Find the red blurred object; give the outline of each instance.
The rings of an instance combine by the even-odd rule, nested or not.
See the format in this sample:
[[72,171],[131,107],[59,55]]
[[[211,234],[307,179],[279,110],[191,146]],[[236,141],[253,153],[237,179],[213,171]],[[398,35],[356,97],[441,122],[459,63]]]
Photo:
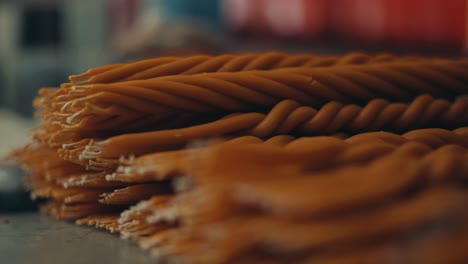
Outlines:
[[368,41],[389,41],[397,43],[415,43],[428,45],[433,44],[460,48],[465,46],[465,41],[467,29],[467,0],[410,0],[340,0],[333,1],[334,5],[331,12],[331,22],[334,31],[340,33],[356,38]]
[[334,34],[339,38],[344,37],[372,43],[377,42],[389,45],[397,44],[401,46],[405,45],[443,48],[468,49],[468,28],[467,24],[468,0],[223,0],[223,11],[225,19],[229,27],[237,31],[270,34],[281,37],[305,38],[310,37],[317,37],[323,33]]
[[328,9],[331,1],[326,0],[233,0],[224,0],[222,3],[224,16],[228,25],[234,30],[255,33],[266,33],[276,35],[282,37],[307,37],[319,35],[327,30],[328,20]]

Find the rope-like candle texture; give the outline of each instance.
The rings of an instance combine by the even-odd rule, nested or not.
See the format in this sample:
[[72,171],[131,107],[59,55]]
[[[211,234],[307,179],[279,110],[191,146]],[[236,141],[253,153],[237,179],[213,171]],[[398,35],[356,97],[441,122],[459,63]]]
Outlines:
[[[344,140],[333,137],[311,137],[291,138],[280,136],[274,137],[270,140],[264,141],[255,137],[243,137],[244,141],[234,140],[223,142],[224,145],[239,144],[253,145],[261,144],[258,148],[268,150],[258,152],[266,156],[269,151],[274,152],[280,148],[286,151],[296,151],[294,162],[302,161],[309,169],[316,168],[322,169],[355,164],[362,164],[390,153],[400,146],[413,142],[417,142],[431,149],[436,149],[447,144],[458,144],[467,147],[466,139],[454,136],[452,132],[435,129],[425,129],[418,131],[413,131],[402,136],[394,134],[381,132],[363,133]],[[153,153],[123,162],[115,172],[106,176],[107,180],[130,182],[143,182],[169,179],[190,174],[193,160],[207,148],[195,148],[192,149]],[[245,152],[255,153],[257,148],[251,147]],[[270,149],[264,146],[277,147]],[[251,158],[255,159],[256,153]],[[283,163],[288,162],[282,159]]]
[[47,199],[40,210],[59,219],[76,220],[77,224],[93,226],[120,233],[122,238],[136,241],[142,248],[163,259],[180,263],[316,263],[320,264],[353,263],[463,263],[468,257],[464,244],[468,243],[468,191],[468,60],[355,52],[340,56],[269,52],[259,53],[165,57],[101,66],[70,77],[69,81],[56,88],[43,88],[33,103],[43,121],[32,133],[32,142],[12,153],[27,172],[24,181],[33,198]]
[[200,55],[185,57],[167,57],[150,59],[124,64],[117,64],[104,66],[91,69],[84,73],[70,76],[70,82],[63,85],[68,86],[78,83],[86,84],[95,83],[109,83],[123,81],[148,79],[170,75],[188,75],[200,73],[217,72],[235,72],[253,70],[265,70],[289,67],[325,67],[337,65],[354,64],[370,64],[387,62],[395,60],[417,60],[422,58],[414,56],[408,56],[400,57],[385,53],[374,55],[370,55],[363,52],[353,52],[343,56],[320,56],[309,54],[300,54],[292,55],[279,52],[269,52],[265,53],[251,53],[239,55],[235,55],[229,54],[216,56]]
[[[134,134],[129,134],[110,138],[104,141],[83,140],[76,143],[64,145],[58,152],[63,159],[91,167],[102,166],[101,170],[107,167],[114,167],[121,156],[141,155],[154,152],[163,151],[174,150],[182,148],[192,141],[212,138],[230,134],[239,131],[240,123],[245,124],[242,128],[246,131],[257,123],[262,120],[262,116],[253,114],[245,116],[225,118],[217,122],[196,126],[185,129],[150,132]],[[396,134],[381,132],[376,132],[367,134],[360,134],[347,140],[354,140],[365,139],[368,137],[377,137],[382,140],[400,142],[412,140],[429,144],[459,144],[464,146],[468,146],[468,139],[464,136],[448,130],[442,129],[420,129],[411,131],[400,136]]]
[[[284,100],[275,105],[267,114],[258,113],[255,117],[258,121],[249,129],[252,136],[265,137],[280,134],[286,134],[290,133],[304,135],[313,135],[328,134],[343,131],[355,133],[381,130],[404,131],[427,126],[443,127],[450,128],[468,123],[468,98],[463,97],[452,102],[442,99],[436,99],[426,94],[417,97],[409,103],[392,103],[383,99],[373,99],[363,107],[353,104],[345,104],[335,101],[326,104],[318,109],[302,105],[292,100]],[[63,132],[61,138],[54,137],[54,144],[61,144],[68,143],[73,137],[66,139]],[[245,130],[245,124],[239,123],[238,131]],[[246,114],[236,114],[237,118],[250,115]],[[229,119],[234,122],[235,118]],[[224,122],[220,120],[213,123],[218,122]],[[250,116],[254,116],[251,112]],[[92,129],[96,129],[95,125]]]
[[44,98],[37,100],[36,105],[42,109],[46,123],[37,135],[46,135],[54,132],[59,139],[63,133],[75,133],[78,138],[80,133],[97,133],[102,130],[105,135],[115,127],[124,128],[135,131],[150,127],[157,129],[159,124],[164,124],[169,120],[176,127],[192,122],[196,122],[197,118],[222,113],[248,112],[269,109],[282,100],[291,99],[305,106],[320,107],[332,100],[344,103],[355,103],[362,105],[375,98],[381,97],[391,101],[409,102],[420,94],[427,93],[437,97],[450,99],[468,93],[467,83],[468,69],[465,61],[448,61],[442,60],[418,61],[399,61],[369,65],[349,65],[330,67],[307,68],[301,67],[262,71],[251,71],[228,73],[219,72],[203,74],[166,76],[152,79],[105,84],[75,85],[69,89],[51,90],[44,91]]
[[[429,226],[441,228],[447,237],[462,231],[462,238],[466,239],[466,228],[463,223],[468,217],[468,212],[462,201],[468,196],[462,186],[467,182],[468,168],[464,165],[468,157],[466,148],[454,145],[446,145],[434,151],[418,143],[411,143],[396,149],[390,154],[374,160],[364,166],[343,167],[336,170],[313,172],[306,170],[291,170],[288,164],[265,162],[271,158],[272,148],[264,145],[223,145],[200,161],[208,166],[196,171],[195,178],[202,177],[193,191],[195,195],[181,196],[182,210],[189,210],[177,213],[189,224],[186,228],[179,228],[166,245],[157,245],[154,250],[158,254],[195,259],[195,263],[206,261],[225,263],[251,254],[249,250],[261,245],[266,249],[273,248],[286,256],[302,256],[301,251],[310,259],[321,259],[322,254],[315,255],[322,250],[326,252],[347,243],[362,243],[367,248],[365,241],[380,241],[376,244],[405,238],[404,234],[410,231],[423,230]],[[443,256],[462,260],[466,253],[445,249]],[[247,157],[238,154],[245,153],[246,148],[263,148],[265,153],[256,152]],[[362,226],[378,219],[387,219],[373,228]],[[294,152],[285,153],[279,150],[278,155],[293,155],[289,161],[294,162]],[[425,245],[424,239],[415,241],[415,248]],[[221,232],[220,236],[212,237],[210,232]],[[218,248],[211,253],[204,250],[208,248]],[[445,241],[442,237],[436,236],[435,241]],[[254,174],[244,174],[249,170],[255,170]],[[228,163],[242,164],[244,166],[232,166]],[[385,256],[373,256],[380,260]],[[210,231],[212,226],[216,226],[216,230]],[[197,247],[194,242],[204,246]],[[406,168],[403,172],[401,166]]]

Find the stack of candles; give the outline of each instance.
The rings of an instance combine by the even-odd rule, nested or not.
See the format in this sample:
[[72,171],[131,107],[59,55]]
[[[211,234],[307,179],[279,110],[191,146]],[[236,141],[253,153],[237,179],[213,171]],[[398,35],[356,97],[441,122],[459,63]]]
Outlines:
[[25,182],[34,197],[48,198],[42,210],[60,219],[75,220],[79,224],[100,227],[134,240],[160,258],[193,263],[378,263],[387,261],[410,263],[458,263],[468,257],[464,247],[468,241],[468,190],[468,98],[460,96],[468,93],[468,61],[384,54],[372,55],[356,52],[341,56],[293,55],[272,52],[257,54],[155,58],[126,64],[106,65],[72,77],[58,88],[43,88],[34,103],[44,122],[34,130],[32,142],[13,153],[27,171]]

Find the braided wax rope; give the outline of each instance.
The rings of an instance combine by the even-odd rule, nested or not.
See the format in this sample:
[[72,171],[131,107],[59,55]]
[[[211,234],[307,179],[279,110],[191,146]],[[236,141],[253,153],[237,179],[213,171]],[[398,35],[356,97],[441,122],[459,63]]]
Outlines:
[[[465,164],[468,160],[468,149],[463,147],[454,145],[446,145],[434,150],[414,142],[403,145],[390,153],[374,160],[363,166],[345,166],[335,171],[299,173],[299,177],[291,177],[285,180],[278,165],[278,173],[274,174],[273,169],[271,174],[254,177],[262,180],[250,182],[240,179],[238,186],[233,185],[235,197],[239,202],[250,206],[256,205],[273,213],[288,217],[309,217],[319,214],[332,214],[342,210],[350,210],[362,206],[361,202],[377,201],[391,194],[398,194],[430,182],[437,185],[449,182],[467,183],[468,177],[468,168]],[[334,192],[330,192],[325,186],[333,186],[333,182],[337,184]],[[213,174],[205,174],[200,177],[211,179],[215,176]],[[224,175],[223,180],[235,184],[230,179],[229,175]],[[214,173],[218,170],[212,169],[211,171],[203,170],[204,173],[209,172]],[[297,196],[302,197],[301,201],[297,201]],[[222,164],[216,167],[223,168]],[[277,188],[283,189],[280,193]],[[264,180],[267,175],[268,180]],[[358,189],[363,191],[357,192]]]
[[[182,148],[190,141],[204,139],[199,135],[206,130],[203,126],[194,127],[195,131],[193,133],[183,134],[174,133],[174,131],[162,131],[134,134],[119,136],[98,142],[88,139],[74,143],[65,145],[57,151],[61,157],[76,163],[102,169],[107,168],[113,168],[118,165],[118,160],[120,156],[141,155],[161,151],[174,150]],[[468,146],[468,137],[443,129],[420,129],[411,131],[405,134],[399,135],[386,132],[376,132],[362,133],[345,140],[349,142],[366,142],[372,140],[380,140],[395,144],[401,144],[408,141],[415,141],[420,142],[435,148],[445,144],[457,144],[463,146]],[[204,134],[206,139],[221,135],[224,130],[229,128],[222,122],[213,130],[208,134]]]
[[[261,144],[265,147],[273,142],[281,140],[281,144],[275,143],[271,146],[277,146],[286,151],[297,149],[298,152],[292,161],[297,163],[301,161],[310,169],[318,169],[335,168],[352,164],[364,164],[389,153],[408,142],[403,137],[388,133],[364,133],[345,140],[338,139],[331,137],[315,137],[294,139],[290,137],[278,136],[266,141],[262,141],[258,138],[252,137],[243,137],[243,141],[237,140],[228,141],[222,144]],[[198,148],[148,154],[126,162],[119,166],[115,172],[106,176],[106,180],[114,180],[128,182],[142,182],[160,180],[177,177],[191,172],[193,160],[202,151],[207,151],[203,148]],[[438,148],[444,144],[440,138],[446,137],[449,141],[452,133],[445,133],[436,129],[406,133],[406,137],[425,144],[431,148]],[[246,155],[253,159],[275,149],[265,148],[265,151],[255,152],[255,148],[245,149]],[[284,159],[278,163],[287,163]],[[457,143],[466,144],[462,140]],[[253,173],[246,171],[245,173]]]
[[[92,69],[81,75],[71,77],[73,83],[67,83],[62,86],[69,87],[77,83],[76,80],[80,78],[91,78],[78,84],[104,83],[108,83],[120,81],[139,80],[138,76],[129,79],[127,78],[122,79],[126,74],[135,73],[135,71],[141,71],[142,68],[153,73],[143,79],[148,79],[162,76],[171,75],[203,73],[220,71],[223,72],[230,72],[256,70],[264,70],[288,67],[320,67],[337,65],[379,63],[397,60],[400,61],[423,60],[422,58],[409,56],[399,57],[384,53],[373,56],[360,52],[354,52],[341,57],[337,56],[323,57],[307,54],[291,55],[276,52],[272,52],[263,54],[225,55],[216,57],[204,56],[196,56],[185,58],[166,57],[140,61],[136,63],[108,65]],[[48,103],[53,95],[63,95],[63,89],[42,88],[39,93],[39,97],[35,99],[34,104],[36,108],[48,108]],[[188,72],[184,70],[189,66],[195,67]],[[175,62],[171,65],[167,65],[168,62]],[[225,65],[218,65],[223,62]],[[156,74],[159,70],[160,74]],[[205,62],[200,64],[200,61]],[[117,80],[114,78],[121,78]]]
[[[423,249],[427,249],[427,240],[441,248],[435,252],[444,253],[442,259],[451,259],[455,257],[460,261],[465,259],[467,255],[466,251],[459,251],[462,247],[449,243],[457,249],[455,255],[451,256],[454,252],[447,247],[441,247],[443,243],[451,241],[446,237],[457,238],[462,235],[464,241],[468,241],[468,234],[466,227],[460,226],[460,222],[467,219],[467,210],[462,203],[467,197],[466,193],[455,189],[445,188],[425,192],[415,197],[404,200],[377,211],[340,218],[310,221],[306,222],[294,222],[268,215],[238,216],[228,220],[211,223],[216,226],[221,234],[214,239],[210,235],[210,231],[201,225],[193,227],[187,231],[181,229],[178,235],[185,235],[180,241],[175,237],[162,246],[166,248],[174,247],[170,252],[176,255],[180,253],[189,259],[210,256],[208,263],[229,263],[229,258],[239,260],[242,255],[253,251],[248,249],[261,248],[277,257],[284,254],[289,260],[295,256],[303,256],[305,252],[314,252],[307,254],[313,263],[330,263],[318,261],[326,257],[319,252],[323,250],[326,252],[344,245],[349,245],[340,249],[346,249],[353,245],[362,245],[358,252],[362,254],[359,262],[350,263],[366,263],[361,261],[368,260],[370,256],[366,255],[365,249],[375,250],[375,247],[385,243],[389,237],[401,243],[408,239],[407,232],[420,231],[420,235],[413,238],[413,247],[405,253],[411,256],[417,252],[418,259],[429,260],[424,255],[429,254]],[[173,252],[179,246],[186,248],[192,236],[197,238],[196,242],[207,247],[192,246],[191,251]],[[379,261],[373,263],[385,262],[388,258],[385,248],[380,248],[379,256],[371,256]],[[374,223],[379,219],[379,223],[367,228],[364,223]],[[340,263],[348,263],[346,258],[338,258]],[[438,229],[439,232],[429,232],[429,228]],[[350,249],[345,256],[353,255]],[[209,246],[211,253],[205,251]],[[425,261],[413,263],[429,263]],[[370,241],[374,243],[365,243]],[[294,263],[303,263],[298,261]]]
[[[229,54],[216,56],[198,55],[186,57],[165,57],[150,59],[124,64],[117,64],[104,66],[91,69],[84,73],[70,76],[70,82],[63,85],[70,86],[76,83],[86,84],[97,83],[107,83],[134,80],[141,80],[170,75],[178,75],[182,74],[186,75],[211,72],[234,72],[252,70],[264,70],[291,67],[324,67],[336,65],[351,64],[366,64],[379,63],[397,60],[410,60],[423,59],[417,57],[405,56],[399,57],[384,53],[373,55],[361,52],[354,52],[341,56],[319,56],[311,54],[301,54],[291,55],[279,52],[270,52],[266,53],[250,53],[239,55],[231,55]],[[79,79],[87,79],[80,82]]]
[[82,86],[78,85],[74,86],[65,94],[54,97],[52,105],[60,106],[60,110],[52,109],[45,116],[46,120],[70,128],[86,119],[86,125],[104,122],[106,118],[128,118],[132,120],[152,115],[153,120],[168,118],[182,112],[205,113],[224,111],[233,112],[245,112],[254,109],[267,109],[284,99],[292,99],[305,106],[319,107],[331,100],[347,103],[355,102],[361,105],[379,96],[390,101],[409,101],[421,94],[426,93],[443,98],[452,98],[468,92],[468,70],[465,62],[445,61],[415,62],[395,62],[370,65],[357,65],[322,68],[289,68],[267,71],[255,71],[228,73],[211,73],[195,75],[167,76],[153,79],[109,84],[99,84]]
[[[201,188],[199,195],[205,202],[200,205],[206,208],[207,199],[220,206],[236,211],[231,204],[216,202],[217,196],[211,195],[205,191],[222,189],[219,183],[229,186],[234,198],[243,205],[261,207],[263,212],[289,218],[312,218],[311,222],[291,222],[275,218],[270,215],[256,218],[248,215],[243,218],[229,216],[223,236],[234,243],[239,241],[241,248],[266,243],[276,249],[286,248],[280,252],[305,250],[345,240],[354,243],[360,239],[365,239],[386,234],[394,234],[397,230],[403,234],[407,230],[427,226],[423,223],[447,224],[446,219],[452,219],[459,223],[466,223],[468,212],[464,202],[467,197],[467,192],[450,187],[439,189],[429,189],[422,194],[408,200],[399,201],[387,208],[349,217],[314,221],[316,214],[337,214],[336,210],[347,212],[369,203],[374,205],[379,200],[385,201],[389,195],[398,195],[417,186],[428,181],[436,186],[463,178],[466,184],[468,177],[468,152],[466,148],[454,145],[447,145],[433,151],[418,143],[411,143],[401,147],[391,154],[372,162],[369,166],[359,167],[349,167],[330,172],[314,174],[293,176],[295,171],[278,169],[285,164],[272,160],[268,163],[263,163],[264,169],[257,168],[258,162],[270,158],[268,150],[264,153],[265,157],[256,153],[251,156],[244,156],[246,148],[241,150],[242,156],[232,152],[241,145],[229,145],[221,146],[220,152],[214,153],[212,163],[218,168],[212,171],[201,170],[193,176],[210,179],[198,183],[209,185],[214,184],[213,188]],[[210,219],[205,209],[194,207],[193,200],[189,199],[180,203],[190,203],[198,216]],[[380,222],[372,228],[362,226],[362,222],[375,222],[369,219],[387,219],[384,223]],[[262,181],[255,173],[248,175],[252,170],[251,164],[264,176]],[[224,248],[240,249],[233,245],[221,244],[217,253]],[[194,221],[201,226],[210,226],[208,222],[198,219]],[[273,230],[280,230],[281,235],[272,236]],[[249,221],[263,218],[260,223]],[[319,230],[320,236],[312,235],[318,233],[311,230]],[[252,149],[263,145],[250,145]],[[227,155],[226,159],[219,159],[221,155]],[[222,178],[226,181],[211,181]],[[244,236],[250,232],[255,236]],[[237,177],[244,174],[244,180]],[[277,166],[271,170],[267,166]],[[288,173],[289,177],[284,177],[283,173]],[[238,239],[241,237],[249,237],[249,239]],[[199,157],[203,161],[208,157]],[[197,230],[193,226],[188,230]],[[230,167],[233,162],[236,166]],[[334,231],[329,233],[324,230]],[[193,223],[194,219],[188,219]],[[258,229],[262,231],[253,232]]]
[[328,103],[318,110],[311,107],[302,106],[291,100],[285,100],[277,104],[260,122],[250,129],[252,136],[263,137],[279,134],[299,133],[302,135],[327,134],[339,131],[348,131],[353,133],[382,130],[405,131],[426,126],[455,127],[468,124],[468,97],[462,97],[453,103],[442,99],[435,99],[428,95],[421,95],[409,103],[391,103],[383,99],[372,99],[364,108],[357,105],[347,105],[337,102]]
[[[383,130],[402,131],[429,126],[437,126],[448,128],[468,124],[468,97],[462,97],[452,103],[443,99],[435,99],[428,95],[420,95],[409,103],[392,103],[382,99],[374,99],[363,107],[351,104],[346,105],[338,102],[331,102],[326,104],[318,110],[312,107],[302,106],[293,100],[283,100],[272,108],[268,114],[264,115],[262,120],[251,128],[249,134],[259,137],[265,137],[277,134],[283,134],[294,133],[304,135],[330,134],[338,131],[359,132]],[[86,132],[81,136],[68,130],[57,130],[51,133],[42,133],[49,141],[57,145],[79,140],[84,137],[88,137],[99,134],[90,132],[94,130],[109,130],[120,131],[113,127],[120,127],[118,123],[112,121],[91,126],[83,125]],[[182,124],[189,124],[188,120],[180,118],[178,122],[165,122],[166,128],[176,127]],[[138,123],[148,130],[163,130],[161,126],[153,129],[146,123]],[[246,116],[250,114],[237,114],[237,117]],[[245,128],[242,124],[240,130]],[[138,124],[133,123],[133,127]]]

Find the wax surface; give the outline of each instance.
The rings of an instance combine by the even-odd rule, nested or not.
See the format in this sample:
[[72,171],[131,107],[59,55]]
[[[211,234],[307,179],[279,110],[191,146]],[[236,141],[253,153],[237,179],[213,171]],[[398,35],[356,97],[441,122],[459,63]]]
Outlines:
[[43,122],[33,131],[31,143],[18,149],[12,154],[27,172],[24,181],[33,198],[46,199],[41,211],[59,219],[75,220],[77,224],[93,226],[120,233],[122,238],[136,241],[142,248],[164,260],[187,263],[463,263],[468,257],[465,246],[468,242],[468,99],[468,60],[354,52],[343,56],[325,56],[269,52],[212,56],[164,57],[98,67],[70,77],[70,81],[57,87],[41,89],[34,103]]

